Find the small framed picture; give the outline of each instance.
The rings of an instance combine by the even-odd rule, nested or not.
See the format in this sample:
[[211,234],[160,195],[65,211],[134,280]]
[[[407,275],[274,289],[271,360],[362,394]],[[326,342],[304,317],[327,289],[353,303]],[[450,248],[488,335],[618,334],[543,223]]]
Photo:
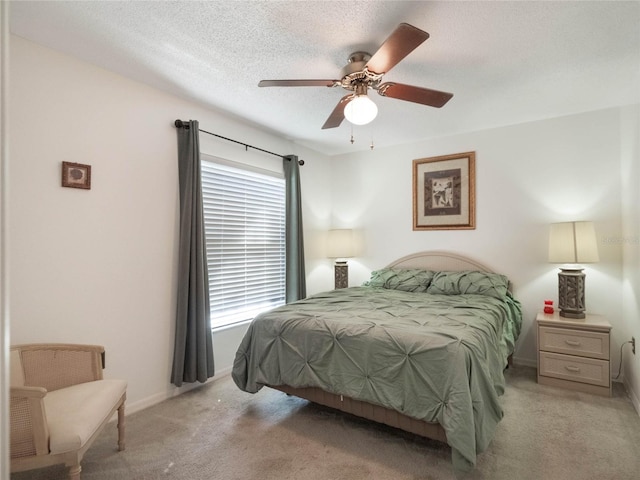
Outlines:
[[475,151],[457,154],[413,160],[413,230],[475,229]]
[[67,187],[85,189],[91,189],[91,166],[83,164],[67,162],[62,162],[62,186]]

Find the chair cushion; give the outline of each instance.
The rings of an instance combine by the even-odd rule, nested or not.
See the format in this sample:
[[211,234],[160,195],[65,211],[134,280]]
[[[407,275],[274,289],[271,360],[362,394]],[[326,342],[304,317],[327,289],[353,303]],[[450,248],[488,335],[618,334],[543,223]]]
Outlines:
[[52,454],[56,454],[76,450],[82,447],[108,418],[111,414],[118,401],[126,391],[127,381],[115,379],[106,379],[74,385],[47,393],[44,399],[45,409],[50,437],[49,447]]

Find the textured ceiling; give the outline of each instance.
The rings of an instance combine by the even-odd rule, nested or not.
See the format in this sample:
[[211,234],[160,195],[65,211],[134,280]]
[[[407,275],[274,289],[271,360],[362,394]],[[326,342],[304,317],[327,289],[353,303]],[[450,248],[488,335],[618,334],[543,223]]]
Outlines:
[[[546,2],[292,1],[64,2],[13,1],[10,8],[10,26],[13,33],[155,87],[238,117],[293,141],[330,155],[368,148],[372,137],[378,147],[424,140],[428,138],[640,102],[640,2]],[[326,87],[258,88],[260,79],[335,79],[353,51],[363,50],[373,53],[402,21],[427,31],[431,37],[385,75],[384,80],[453,92],[455,97],[440,110],[372,94],[380,115],[370,125],[352,128],[357,142],[350,144],[351,126],[346,120],[337,128],[323,131],[321,127],[346,90]]]

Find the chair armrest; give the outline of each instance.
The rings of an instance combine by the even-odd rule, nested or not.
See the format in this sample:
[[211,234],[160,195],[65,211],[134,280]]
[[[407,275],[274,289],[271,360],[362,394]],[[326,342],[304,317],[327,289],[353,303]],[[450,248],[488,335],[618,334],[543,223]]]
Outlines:
[[49,453],[49,435],[44,404],[44,398],[48,391],[41,387],[10,387],[10,452],[11,458],[15,458],[36,455],[45,455]]
[[20,358],[24,375],[24,384],[28,386],[40,386],[52,391],[80,383],[103,379],[104,357],[104,347],[97,345],[63,344],[30,344],[11,347],[20,351]]
[[28,398],[43,398],[47,395],[47,390],[42,387],[10,387],[10,398],[19,398],[23,397]]

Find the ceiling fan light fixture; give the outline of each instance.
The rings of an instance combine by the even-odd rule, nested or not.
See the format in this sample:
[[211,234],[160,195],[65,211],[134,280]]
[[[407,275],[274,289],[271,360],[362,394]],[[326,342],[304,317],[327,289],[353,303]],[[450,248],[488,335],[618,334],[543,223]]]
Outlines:
[[358,95],[345,106],[344,113],[345,118],[351,123],[357,125],[364,125],[369,123],[374,120],[377,115],[378,111],[377,105],[365,94],[361,95]]

